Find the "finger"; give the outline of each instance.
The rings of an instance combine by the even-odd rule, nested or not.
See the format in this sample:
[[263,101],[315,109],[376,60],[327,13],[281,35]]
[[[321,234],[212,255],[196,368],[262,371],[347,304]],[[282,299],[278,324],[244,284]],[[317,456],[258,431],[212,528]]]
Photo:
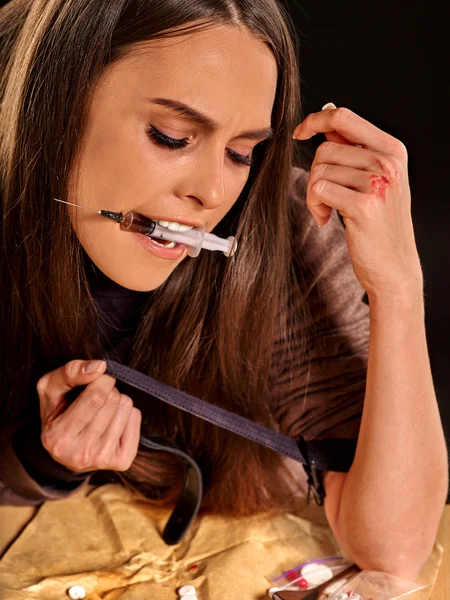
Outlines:
[[[325,135],[328,141],[334,142],[340,144],[349,145],[353,145],[348,140],[341,135],[336,132],[326,132]],[[334,104],[330,102],[322,107],[322,111],[335,109],[338,108]]]
[[112,445],[116,451],[119,447],[121,437],[127,424],[133,408],[133,400],[128,396],[120,393],[119,403],[111,421],[103,433],[100,439],[101,444],[107,446],[112,447]]
[[353,144],[359,144],[366,148],[378,151],[392,152],[397,154],[400,149],[401,142],[380,129],[374,125],[348,109],[343,107],[332,110],[326,110],[319,112],[310,114],[294,131],[293,135],[296,139],[305,140],[319,133],[336,132]]
[[311,212],[317,214],[317,207],[325,203],[328,207],[336,209],[343,217],[349,218],[356,212],[356,208],[366,197],[361,193],[335,183],[321,179],[312,184],[307,202]]
[[328,141],[321,144],[317,150],[314,158],[313,165],[320,163],[340,165],[364,170],[368,170],[382,174],[386,171],[385,163],[387,162],[381,154],[364,149],[359,148],[353,145],[345,145],[338,143]]
[[77,438],[77,443],[80,447],[89,446],[91,449],[93,465],[95,469],[110,469],[117,470],[118,464],[117,455],[119,446],[120,438],[128,422],[133,406],[132,399],[117,392],[119,397],[119,401],[111,420],[101,436],[96,434],[94,426],[96,419],[88,426],[81,431]]
[[[100,376],[106,369],[106,362],[102,360],[98,361],[73,360],[55,370],[48,373],[39,379],[36,386],[40,400],[41,419],[43,423],[53,414],[58,412],[66,394],[72,389],[78,386],[88,384]],[[87,372],[82,369],[89,366],[95,370]]]
[[131,412],[128,422],[121,437],[117,456],[119,461],[120,470],[126,470],[130,467],[134,460],[138,451],[140,437],[142,416],[140,410],[134,407]]
[[103,374],[98,380],[91,382],[75,401],[68,407],[66,411],[55,420],[55,426],[64,431],[66,435],[73,438],[77,436],[88,424],[92,422],[98,412],[104,405],[112,389],[115,385],[116,379],[109,375]]
[[[338,133],[336,132],[328,132],[330,133],[325,133],[325,138],[326,136],[327,140],[333,142],[346,145],[351,145],[351,143],[345,138]],[[331,102],[326,104],[322,107],[322,111],[335,109],[337,108],[335,104]]]
[[370,193],[372,189],[371,181],[375,174],[371,174],[367,171],[339,165],[329,165],[324,163],[320,163],[312,167],[309,183],[311,187],[317,180],[324,180],[344,186],[350,189],[364,193]]
[[340,144],[347,145],[354,145],[341,135],[336,132],[328,132],[324,134],[328,141]]
[[79,432],[78,436],[85,436],[85,438],[97,441],[107,430],[115,417],[121,402],[121,395],[115,386],[115,381],[112,377],[112,388],[108,395],[107,388],[105,390],[107,396],[105,401],[89,423]]

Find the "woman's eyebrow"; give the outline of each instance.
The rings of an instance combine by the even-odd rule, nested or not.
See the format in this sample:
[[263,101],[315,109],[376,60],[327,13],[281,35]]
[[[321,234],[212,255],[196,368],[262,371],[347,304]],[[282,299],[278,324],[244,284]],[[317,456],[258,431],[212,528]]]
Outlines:
[[[163,106],[173,111],[191,121],[201,125],[212,133],[219,129],[219,124],[209,117],[190,106],[182,102],[176,100],[165,98],[152,98],[149,99],[151,103]],[[274,137],[274,130],[270,127],[261,129],[248,131],[245,131],[234,137],[243,139],[267,141]]]

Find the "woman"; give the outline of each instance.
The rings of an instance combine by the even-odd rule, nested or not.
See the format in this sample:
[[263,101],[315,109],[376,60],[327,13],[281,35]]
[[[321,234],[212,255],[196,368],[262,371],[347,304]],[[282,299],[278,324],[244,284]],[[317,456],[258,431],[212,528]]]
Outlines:
[[[423,278],[412,227],[406,153],[403,144],[348,110],[331,106],[301,122],[296,47],[290,20],[276,0],[168,1],[14,0],[0,12],[0,33],[2,42],[1,189],[3,205],[1,287],[4,299],[1,316],[2,345],[3,503],[36,503],[70,494],[85,482],[117,477],[154,503],[170,504],[179,492],[182,466],[165,454],[137,449],[140,431],[164,435],[195,457],[209,478],[203,511],[237,514],[283,509],[300,480],[288,462],[275,453],[159,403],[137,409],[96,359],[107,354],[164,382],[292,436],[309,439],[358,438],[354,461],[349,473],[324,472],[325,510],[329,523],[345,551],[360,566],[414,578],[431,551],[447,490],[446,450],[427,356],[423,308]],[[193,260],[178,248],[163,251],[91,212],[53,201],[55,197],[96,210],[137,211],[159,220],[204,227],[222,237],[237,235],[238,251],[231,259],[206,250]],[[310,174],[299,168],[292,137],[305,140],[321,131],[329,139],[317,151]],[[346,228],[343,232],[336,210],[342,215]],[[371,310],[361,299],[366,290]]]

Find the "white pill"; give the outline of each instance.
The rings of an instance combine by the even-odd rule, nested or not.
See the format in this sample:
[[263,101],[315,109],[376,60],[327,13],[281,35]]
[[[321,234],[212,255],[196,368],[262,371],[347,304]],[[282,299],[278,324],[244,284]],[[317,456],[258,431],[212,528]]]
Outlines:
[[323,584],[333,578],[333,573],[331,569],[324,564],[316,563],[311,563],[313,564],[306,565],[301,569],[301,573],[302,577],[306,579],[309,584],[314,586]]
[[73,586],[68,589],[67,593],[71,600],[82,600],[86,597],[86,593],[85,589],[81,586]]
[[183,600],[197,600],[197,598],[196,593],[188,593],[179,597]]
[[179,596],[184,597],[188,594],[196,594],[195,586],[187,585],[182,587],[178,590],[178,592]]

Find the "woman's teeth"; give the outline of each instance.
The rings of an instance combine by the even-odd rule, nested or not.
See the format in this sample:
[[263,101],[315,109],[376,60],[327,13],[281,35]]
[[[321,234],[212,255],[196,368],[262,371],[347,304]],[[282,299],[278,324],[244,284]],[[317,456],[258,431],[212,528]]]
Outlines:
[[[173,231],[178,231],[182,232],[187,231],[194,227],[186,225],[176,222],[172,222],[161,220],[157,220],[156,223],[165,228],[169,229]],[[166,240],[163,242],[158,241],[154,238],[152,238],[152,241],[161,246],[168,248],[174,248],[177,244],[173,241],[170,242]]]
[[167,248],[174,248],[176,244],[174,241],[172,241],[169,243],[163,243],[159,242],[155,239],[152,238],[152,241],[159,245],[164,247]]
[[167,228],[174,231],[187,231],[193,228],[194,227],[186,225],[176,222],[171,222],[162,220],[158,220],[157,223],[163,227]]

